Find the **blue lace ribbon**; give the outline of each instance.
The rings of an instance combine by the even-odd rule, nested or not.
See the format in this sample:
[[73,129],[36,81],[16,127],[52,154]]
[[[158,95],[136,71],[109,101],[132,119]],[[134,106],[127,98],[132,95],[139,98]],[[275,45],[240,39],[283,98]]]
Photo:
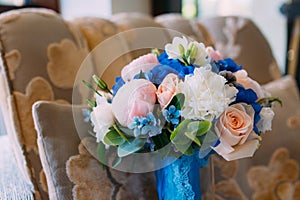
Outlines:
[[208,164],[208,162],[206,158],[199,159],[199,152],[195,152],[193,156],[186,156],[184,155],[171,164],[155,172],[156,178],[156,186],[158,194],[158,199],[161,200],[201,200],[200,181],[200,168]]

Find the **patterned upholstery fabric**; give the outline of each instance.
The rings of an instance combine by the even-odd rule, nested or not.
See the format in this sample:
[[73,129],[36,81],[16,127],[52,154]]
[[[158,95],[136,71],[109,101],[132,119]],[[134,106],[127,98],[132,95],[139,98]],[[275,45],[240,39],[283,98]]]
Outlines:
[[71,103],[73,84],[77,70],[88,52],[88,48],[84,39],[78,29],[70,24],[65,22],[60,16],[50,10],[42,9],[25,9],[21,10],[8,12],[0,16],[1,60],[1,97],[1,107],[5,117],[5,122],[8,134],[13,144],[12,146],[16,154],[17,162],[26,181],[31,181],[34,186],[35,199],[46,199],[48,198],[44,175],[39,157],[37,142],[37,135],[35,130],[31,113],[31,107],[33,103],[39,100],[50,100],[57,101],[61,103]]

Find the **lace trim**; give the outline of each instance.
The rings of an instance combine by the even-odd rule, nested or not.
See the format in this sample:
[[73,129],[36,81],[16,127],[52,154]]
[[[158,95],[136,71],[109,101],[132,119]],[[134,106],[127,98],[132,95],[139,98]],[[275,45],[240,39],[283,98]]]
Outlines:
[[192,160],[193,159],[189,159],[183,156],[181,159],[180,163],[178,166],[175,161],[175,163],[173,163],[173,168],[172,166],[174,176],[173,177],[173,182],[176,186],[178,193],[177,198],[179,199],[194,200],[195,196],[195,194],[192,188],[192,186],[189,180],[189,173],[191,169],[190,168]]

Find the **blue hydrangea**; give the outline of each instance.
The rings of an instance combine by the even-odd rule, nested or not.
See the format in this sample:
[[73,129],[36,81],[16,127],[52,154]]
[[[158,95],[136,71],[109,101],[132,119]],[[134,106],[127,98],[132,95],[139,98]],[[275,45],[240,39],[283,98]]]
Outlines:
[[156,120],[155,115],[154,117],[153,113],[148,113],[146,117],[134,117],[133,120],[132,124],[131,124],[127,127],[134,130],[134,136],[136,137],[149,135],[151,137],[157,135],[161,133],[160,120]]
[[254,126],[253,130],[258,134],[260,134],[258,129],[256,125],[260,119],[260,115],[259,114],[262,109],[262,106],[257,103],[258,98],[255,92],[251,89],[245,89],[243,86],[239,85],[237,87],[238,91],[235,103],[246,103],[252,106],[255,112],[254,119]]
[[242,66],[237,65],[231,58],[225,58],[227,59],[220,60],[216,63],[219,67],[220,71],[225,71],[223,70],[234,72],[238,71],[242,69]]
[[157,85],[160,85],[165,77],[170,73],[174,73],[174,74],[178,75],[178,72],[174,69],[169,66],[165,65],[160,65],[156,66],[152,69],[149,71],[148,76],[149,80],[153,83]]
[[163,65],[165,65],[169,66],[174,69],[178,72],[178,75],[180,79],[184,79],[185,75],[192,74],[193,74],[195,67],[193,66],[186,66],[181,62],[177,59],[168,59],[168,56],[166,52],[164,51],[163,53],[158,56],[158,58],[159,62]]
[[166,121],[176,126],[177,126],[179,122],[179,118],[181,114],[181,111],[176,109],[177,108],[173,105],[172,105],[168,108],[170,109],[164,109],[162,112],[163,116],[165,117]]
[[116,84],[112,87],[113,93],[113,95],[117,95],[116,94],[121,87],[125,84],[124,80],[120,77],[117,77],[115,81],[116,81]]

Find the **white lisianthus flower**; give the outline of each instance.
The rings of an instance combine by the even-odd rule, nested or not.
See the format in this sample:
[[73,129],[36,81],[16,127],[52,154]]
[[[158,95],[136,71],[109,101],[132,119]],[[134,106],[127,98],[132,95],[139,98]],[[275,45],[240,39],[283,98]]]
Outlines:
[[169,59],[178,59],[183,62],[183,55],[187,50],[189,46],[189,43],[187,38],[183,36],[182,38],[178,37],[174,37],[171,45],[170,43],[165,46],[165,50],[167,54]]
[[91,113],[91,121],[94,127],[94,129],[93,129],[96,134],[97,142],[103,141],[103,140],[105,136],[108,132],[110,127],[113,126],[114,122],[114,116],[112,110],[112,106],[111,104],[107,102],[106,97],[99,97],[97,101],[97,105],[93,110]]
[[203,43],[199,43],[195,41],[191,42],[189,42],[187,38],[183,36],[182,38],[178,37],[174,37],[172,44],[168,44],[165,46],[165,50],[167,54],[169,59],[177,59],[184,63],[188,65],[192,65],[203,66],[209,63],[209,60],[207,51],[205,46]]
[[224,84],[228,81],[223,77],[211,71],[211,65],[209,64],[204,67],[196,68],[193,75],[187,75],[184,82],[179,83],[178,87],[180,92],[185,95],[185,99],[184,104],[182,110],[182,116],[187,119],[202,120],[212,120],[220,116],[223,111],[228,107],[230,103],[234,101],[238,90],[234,87]]
[[208,54],[208,53],[204,44],[203,43],[199,43],[194,41],[190,43],[189,47],[191,50],[191,54],[188,60],[191,64],[199,66],[203,66],[209,63]]
[[267,107],[263,107],[260,113],[260,119],[257,124],[257,127],[259,131],[263,133],[267,131],[270,131],[272,126],[272,121],[275,114],[273,110],[271,108]]

